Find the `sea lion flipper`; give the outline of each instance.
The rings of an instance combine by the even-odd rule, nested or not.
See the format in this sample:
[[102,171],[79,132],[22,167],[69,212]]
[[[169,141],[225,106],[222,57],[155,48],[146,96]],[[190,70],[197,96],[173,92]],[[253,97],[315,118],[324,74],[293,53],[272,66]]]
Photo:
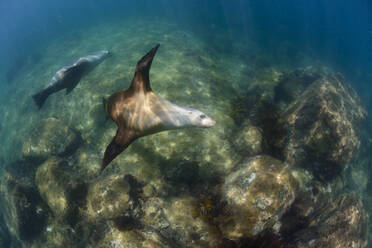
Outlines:
[[32,96],[33,99],[38,107],[38,109],[41,109],[44,104],[44,103],[50,94],[50,92],[46,89],[43,90],[33,95]]
[[136,67],[136,71],[130,87],[129,90],[133,90],[137,91],[138,90],[151,91],[149,76],[149,73],[153,59],[160,45],[161,44],[158,44],[153,48],[144,56],[139,60]]
[[75,87],[74,85],[74,87],[70,87],[66,88],[66,94],[65,92],[66,95],[70,94]]
[[103,97],[102,98],[102,102],[105,114],[106,114],[105,120],[105,124],[110,118],[109,113],[108,114],[107,107],[107,99]]
[[130,143],[134,141],[135,137],[132,132],[127,132],[122,128],[118,128],[116,135],[111,142],[107,147],[105,151],[103,160],[101,166],[101,172],[106,168],[109,163],[128,147]]

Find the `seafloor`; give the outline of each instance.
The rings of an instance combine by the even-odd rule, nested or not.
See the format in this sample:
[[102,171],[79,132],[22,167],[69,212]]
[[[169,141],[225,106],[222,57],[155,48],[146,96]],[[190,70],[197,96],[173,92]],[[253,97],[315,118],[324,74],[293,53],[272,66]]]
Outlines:
[[[2,247],[146,247],[348,247],[365,247],[367,243],[366,216],[369,198],[366,191],[369,175],[364,173],[365,161],[360,152],[359,125],[367,115],[356,95],[332,90],[334,85],[344,85],[342,76],[323,80],[333,73],[330,69],[317,69],[321,63],[298,52],[302,64],[277,63],[277,56],[285,57],[291,45],[281,44],[276,55],[260,51],[254,42],[238,41],[230,42],[229,36],[219,30],[211,30],[202,36],[176,25],[160,20],[129,20],[125,22],[104,23],[95,26],[62,34],[34,52],[24,56],[24,65],[19,69],[11,82],[6,82],[5,76],[1,78],[0,122],[0,159],[4,167],[1,185],[1,207],[4,223],[0,233]],[[116,124],[106,120],[102,99],[116,91],[129,86],[138,59],[157,43],[161,44],[150,71],[151,86],[155,93],[179,105],[199,109],[213,118],[218,123],[211,129],[186,129],[163,132],[139,139],[113,161],[103,174],[98,173],[104,150],[116,132]],[[108,48],[113,54],[82,80],[70,95],[62,91],[50,96],[40,111],[33,102],[31,96],[46,85],[57,70],[80,57]],[[296,102],[291,108],[289,98],[281,99],[279,85],[287,82],[304,86],[293,86],[297,97],[306,90],[310,100],[318,96],[314,82],[329,89],[335,103],[346,102],[353,105],[331,111],[327,118],[311,110],[305,119],[299,107],[308,103]],[[322,118],[315,133],[303,134],[298,131],[298,125],[292,125],[292,118],[304,119],[304,123],[316,117]],[[281,136],[275,125],[283,125],[293,136]],[[310,144],[312,149],[304,155],[296,149]],[[341,221],[346,216],[354,216],[346,225]],[[71,139],[75,141],[71,149],[64,151]],[[255,180],[262,180],[255,186],[249,186]],[[345,111],[345,115],[337,116],[336,111]],[[314,158],[314,167],[306,162]],[[329,115],[336,121],[327,122]],[[350,114],[347,110],[356,110],[356,114]],[[299,128],[312,129],[305,124]],[[309,191],[314,195],[306,196]],[[332,154],[325,152],[329,148]]]

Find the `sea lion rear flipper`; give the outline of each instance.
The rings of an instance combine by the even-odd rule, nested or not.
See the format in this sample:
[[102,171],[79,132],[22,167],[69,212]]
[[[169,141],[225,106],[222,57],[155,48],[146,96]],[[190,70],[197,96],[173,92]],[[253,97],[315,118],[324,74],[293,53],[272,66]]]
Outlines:
[[105,151],[103,160],[101,166],[101,172],[106,168],[109,163],[128,147],[130,143],[134,141],[135,137],[132,132],[128,132],[121,128],[118,128],[116,135],[111,142],[107,147]]
[[135,75],[133,79],[130,87],[129,90],[136,90],[141,89],[145,91],[151,91],[150,83],[149,78],[149,73],[153,59],[160,45],[161,44],[158,44],[153,48],[144,56],[137,63]]
[[66,89],[66,93],[65,94],[67,95],[71,93],[71,91],[75,88],[73,87],[69,87],[67,88]]
[[37,93],[32,96],[32,97],[39,109],[41,109],[44,103],[50,94],[49,90],[48,89],[44,89]]

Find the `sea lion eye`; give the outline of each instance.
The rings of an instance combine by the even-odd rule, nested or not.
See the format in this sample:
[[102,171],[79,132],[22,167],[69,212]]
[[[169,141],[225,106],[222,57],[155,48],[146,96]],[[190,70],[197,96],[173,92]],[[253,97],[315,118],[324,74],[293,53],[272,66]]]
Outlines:
[[202,114],[203,115],[200,115],[201,120],[202,119],[206,118],[206,115]]

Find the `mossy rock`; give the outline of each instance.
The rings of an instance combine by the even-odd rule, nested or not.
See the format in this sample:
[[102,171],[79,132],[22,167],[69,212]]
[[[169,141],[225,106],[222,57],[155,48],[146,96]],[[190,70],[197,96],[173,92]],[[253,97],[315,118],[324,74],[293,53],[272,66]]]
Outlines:
[[237,134],[234,139],[234,146],[237,151],[243,156],[252,156],[262,154],[264,147],[264,143],[262,130],[259,128],[252,125],[246,124],[248,125],[243,125],[243,127]]
[[49,209],[39,194],[39,193],[31,178],[26,174],[18,174],[16,167],[22,168],[23,167],[30,168],[30,165],[22,161],[18,161],[6,166],[2,174],[0,188],[0,208],[3,214],[3,219],[15,243],[30,242],[38,238],[46,225],[47,217],[49,214]]
[[300,248],[304,247],[313,248],[344,247],[354,247],[363,248],[367,246],[367,228],[368,218],[365,210],[364,210],[362,202],[357,195],[353,194],[354,195],[342,195],[332,202],[321,208],[317,208],[309,225],[293,234],[293,236],[288,238],[288,247]]
[[25,142],[23,144],[22,151],[23,157],[27,159],[42,160],[52,155],[58,156],[63,156],[72,154],[77,148],[81,142],[81,138],[78,132],[72,128],[66,125],[58,119],[54,118],[49,118],[41,121],[31,130],[29,136],[25,138]]
[[287,136],[283,151],[284,157],[287,163],[307,169],[313,173],[318,179],[329,180],[340,174],[356,153],[360,145],[360,138],[359,136],[362,123],[365,118],[367,113],[361,104],[359,97],[349,84],[347,84],[341,75],[328,75],[318,80],[309,86],[303,94],[292,103],[281,116],[279,121],[279,125],[283,126],[286,131]]
[[92,182],[89,188],[87,198],[87,209],[86,214],[92,218],[102,217],[107,219],[111,219],[120,217],[128,213],[133,205],[133,200],[131,197],[132,190],[131,183],[131,176],[127,175],[119,174],[113,174],[109,175],[103,175],[99,178]]
[[291,174],[288,165],[267,155],[263,156],[257,156],[249,159],[238,167],[238,169],[230,174],[226,179],[222,187],[222,200],[227,203],[224,212],[220,218],[220,228],[224,236],[229,239],[237,241],[242,238],[255,239],[264,232],[270,229],[278,231],[281,225],[280,220],[281,216],[285,213],[295,199],[295,195],[298,187],[297,183]]
[[42,197],[47,203],[56,218],[59,219],[68,216],[73,209],[79,207],[84,207],[85,199],[87,191],[86,183],[71,171],[71,167],[67,163],[67,161],[57,157],[51,157],[38,167],[35,176],[35,182]]

